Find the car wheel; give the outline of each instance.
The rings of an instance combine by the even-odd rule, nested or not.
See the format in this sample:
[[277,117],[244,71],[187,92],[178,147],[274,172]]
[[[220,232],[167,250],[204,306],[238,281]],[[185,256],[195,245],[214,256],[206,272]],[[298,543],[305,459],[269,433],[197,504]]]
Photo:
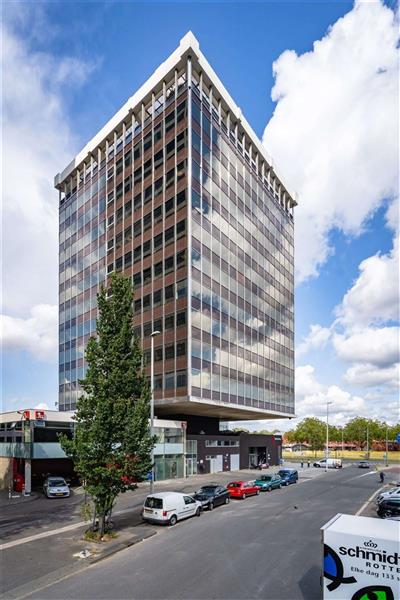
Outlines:
[[214,509],[214,504],[212,501],[208,504],[210,505],[208,506],[210,511]]
[[242,497],[243,500],[246,499],[246,494],[243,494]]
[[281,489],[282,485],[280,484],[279,483],[278,489]]
[[259,489],[256,491],[256,492],[257,497],[260,493],[260,490]]
[[196,510],[195,515],[196,517],[200,517],[201,513],[201,510],[199,506]]
[[382,515],[384,519],[385,518],[391,517],[391,511],[389,510],[386,510],[382,511]]
[[[170,526],[174,526],[177,522],[177,518],[176,515],[172,515],[169,520],[169,522]],[[196,513],[197,515],[197,510]]]
[[229,504],[230,500],[229,496],[228,498],[227,496],[225,499],[225,505]]
[[273,491],[272,490],[272,487],[268,487],[267,490],[269,492]]

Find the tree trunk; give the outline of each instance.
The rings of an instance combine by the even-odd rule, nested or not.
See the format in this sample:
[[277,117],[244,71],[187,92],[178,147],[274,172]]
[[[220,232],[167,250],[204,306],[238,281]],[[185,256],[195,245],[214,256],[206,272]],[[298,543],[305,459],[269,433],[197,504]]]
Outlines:
[[103,538],[104,534],[105,526],[105,511],[103,507],[101,513],[99,516],[99,535],[100,539]]

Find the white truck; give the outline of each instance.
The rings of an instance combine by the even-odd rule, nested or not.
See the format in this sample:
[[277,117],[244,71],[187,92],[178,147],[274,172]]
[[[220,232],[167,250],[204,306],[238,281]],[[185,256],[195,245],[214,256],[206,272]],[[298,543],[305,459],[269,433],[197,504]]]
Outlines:
[[399,559],[400,545],[400,522],[396,521],[350,515],[338,514],[322,527],[322,538],[324,551],[323,558],[323,600],[400,600],[400,563]]

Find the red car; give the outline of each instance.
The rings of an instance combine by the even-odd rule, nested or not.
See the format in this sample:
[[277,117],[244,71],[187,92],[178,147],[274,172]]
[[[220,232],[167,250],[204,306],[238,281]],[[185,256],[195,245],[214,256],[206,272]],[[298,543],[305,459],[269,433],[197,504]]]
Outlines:
[[232,498],[237,498],[244,499],[248,496],[255,495],[260,495],[260,486],[255,485],[254,481],[235,481],[228,484],[227,487],[229,493]]

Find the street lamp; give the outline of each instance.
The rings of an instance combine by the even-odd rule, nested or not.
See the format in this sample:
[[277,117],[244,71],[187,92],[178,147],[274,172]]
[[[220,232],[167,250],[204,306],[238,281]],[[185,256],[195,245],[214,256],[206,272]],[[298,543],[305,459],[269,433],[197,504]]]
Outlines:
[[386,463],[386,467],[388,467],[388,426],[386,426],[386,434],[385,445]]
[[328,467],[329,445],[329,405],[333,403],[331,401],[327,401],[326,403],[327,407],[327,412],[326,431],[326,451],[325,470],[327,473]]
[[[154,436],[154,338],[161,333],[157,330],[151,333],[151,367],[150,384],[151,388],[150,409],[150,423],[151,435]],[[153,494],[154,492],[154,444],[151,449],[151,472],[150,489],[150,493]]]

